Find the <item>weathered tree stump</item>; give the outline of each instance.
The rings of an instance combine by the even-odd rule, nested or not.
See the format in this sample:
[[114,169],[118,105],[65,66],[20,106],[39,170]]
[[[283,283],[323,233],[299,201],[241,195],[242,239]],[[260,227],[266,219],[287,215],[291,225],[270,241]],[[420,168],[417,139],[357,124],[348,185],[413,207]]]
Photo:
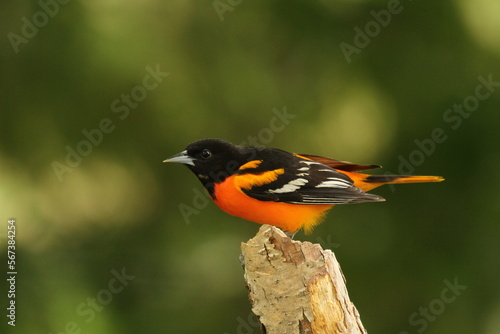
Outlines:
[[264,334],[288,334],[309,333],[314,334],[325,333],[330,334],[345,333],[366,334],[357,310],[349,298],[343,274],[332,250],[323,250],[320,245],[292,240],[277,228],[267,225],[263,225],[255,237],[242,244],[242,254],[244,258],[245,281],[248,289],[253,311],[259,319]]

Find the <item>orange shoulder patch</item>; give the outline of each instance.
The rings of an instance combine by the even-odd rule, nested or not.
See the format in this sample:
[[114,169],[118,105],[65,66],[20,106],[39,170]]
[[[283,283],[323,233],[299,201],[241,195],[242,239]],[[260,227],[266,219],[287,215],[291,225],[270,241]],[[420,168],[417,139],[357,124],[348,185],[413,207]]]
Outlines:
[[264,172],[259,174],[254,174],[250,173],[241,175],[236,175],[234,178],[234,184],[241,189],[250,189],[255,186],[259,186],[270,183],[276,180],[280,174],[284,174],[284,170],[283,168],[277,169],[269,171]]
[[262,163],[262,160],[254,160],[250,161],[240,167],[239,170],[242,170],[256,168]]

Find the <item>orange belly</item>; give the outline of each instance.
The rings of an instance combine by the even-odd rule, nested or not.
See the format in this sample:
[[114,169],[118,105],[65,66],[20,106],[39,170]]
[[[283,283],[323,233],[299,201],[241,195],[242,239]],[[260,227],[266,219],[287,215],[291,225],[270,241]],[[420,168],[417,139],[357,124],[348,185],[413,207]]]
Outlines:
[[285,231],[291,232],[295,232],[303,227],[306,233],[310,232],[314,226],[319,224],[326,213],[333,205],[312,205],[292,204],[268,201],[261,201],[250,197],[244,194],[234,183],[234,177],[232,176],[221,183],[215,188],[215,201],[216,205],[228,214],[261,224],[269,224],[280,228]]

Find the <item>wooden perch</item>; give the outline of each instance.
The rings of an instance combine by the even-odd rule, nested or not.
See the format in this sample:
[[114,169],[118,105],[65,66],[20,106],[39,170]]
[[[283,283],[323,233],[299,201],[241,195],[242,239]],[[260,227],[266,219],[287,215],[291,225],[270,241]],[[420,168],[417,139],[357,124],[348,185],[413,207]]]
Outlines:
[[277,228],[267,225],[263,225],[255,237],[246,243],[242,243],[242,254],[244,258],[245,281],[248,289],[253,312],[257,315],[261,324],[263,333],[268,334],[293,334],[306,333],[311,334],[366,333],[361,321],[357,310],[349,298],[343,274],[332,250],[323,250],[320,245],[307,242],[293,241]]

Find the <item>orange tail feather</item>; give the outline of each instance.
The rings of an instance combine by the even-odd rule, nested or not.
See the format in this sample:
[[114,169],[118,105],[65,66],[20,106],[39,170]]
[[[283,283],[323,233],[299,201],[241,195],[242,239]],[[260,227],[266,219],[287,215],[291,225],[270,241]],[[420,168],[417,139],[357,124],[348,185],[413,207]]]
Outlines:
[[370,175],[364,182],[372,183],[393,184],[416,183],[436,182],[440,182],[444,180],[444,178],[439,176],[418,176],[396,175],[380,175],[382,176],[374,175]]
[[349,173],[343,172],[354,180],[354,185],[360,188],[365,191],[368,191],[385,184],[397,184],[416,183],[439,182],[443,181],[445,178],[438,176],[421,176],[399,175],[370,175],[358,173]]

